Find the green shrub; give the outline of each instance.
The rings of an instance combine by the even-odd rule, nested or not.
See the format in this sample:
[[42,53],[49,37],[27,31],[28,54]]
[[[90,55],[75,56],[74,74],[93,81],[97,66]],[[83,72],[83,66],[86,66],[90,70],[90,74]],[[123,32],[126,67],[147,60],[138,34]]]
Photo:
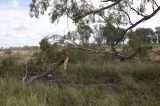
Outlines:
[[21,69],[19,65],[17,64],[16,59],[17,58],[11,57],[7,57],[3,59],[0,63],[0,76],[3,77],[19,77]]
[[143,68],[138,68],[133,71],[132,76],[135,80],[140,81],[152,81],[159,80],[160,78],[160,70],[155,67],[145,67]]

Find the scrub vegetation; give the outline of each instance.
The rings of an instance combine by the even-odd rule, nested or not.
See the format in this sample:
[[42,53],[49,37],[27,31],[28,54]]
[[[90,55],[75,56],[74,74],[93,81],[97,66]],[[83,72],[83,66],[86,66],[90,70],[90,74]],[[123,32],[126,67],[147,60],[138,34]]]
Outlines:
[[[99,8],[92,3],[87,0],[54,0],[52,3],[51,0],[32,0],[30,7],[30,16],[38,18],[39,16],[49,12],[50,19],[52,23],[57,22],[61,17],[65,17],[75,23],[76,27],[74,31],[70,31],[63,35],[59,35],[55,34],[47,36],[41,40],[38,47],[28,47],[20,48],[0,49],[0,106],[159,106],[160,104],[160,27],[157,26],[155,29],[144,27],[146,28],[139,28],[138,25],[149,20],[157,14],[160,10],[160,8],[158,0],[140,0],[135,2],[135,0],[101,0]],[[136,21],[132,18],[133,15],[138,16]]]

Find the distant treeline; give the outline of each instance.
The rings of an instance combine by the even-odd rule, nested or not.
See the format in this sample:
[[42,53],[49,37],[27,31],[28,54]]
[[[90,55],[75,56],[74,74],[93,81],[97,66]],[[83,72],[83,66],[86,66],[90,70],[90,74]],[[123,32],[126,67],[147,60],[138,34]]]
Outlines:
[[11,50],[30,50],[39,49],[41,47],[37,46],[24,46],[22,47],[13,47],[5,48],[1,47],[0,50],[0,51]]

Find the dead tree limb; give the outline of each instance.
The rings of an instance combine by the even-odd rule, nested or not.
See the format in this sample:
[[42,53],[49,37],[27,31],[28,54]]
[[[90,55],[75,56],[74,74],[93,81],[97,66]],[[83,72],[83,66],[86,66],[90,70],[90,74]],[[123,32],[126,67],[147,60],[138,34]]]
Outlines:
[[83,47],[76,44],[71,44],[74,46],[68,49],[73,49],[82,50],[94,53],[101,54],[111,54],[115,55],[116,59],[122,60],[122,61],[131,59],[132,58],[138,55],[139,54],[141,50],[140,51],[141,47],[136,47],[138,48],[134,50],[134,51],[127,55],[119,53],[116,49],[114,45],[111,45],[111,50],[96,50],[88,48]]
[[117,51],[114,46],[110,46],[112,47],[112,51],[116,54],[114,55],[121,60],[127,60],[132,58],[136,56],[140,53],[140,47],[139,47],[133,52],[127,55],[123,55],[117,52]]
[[22,77],[22,82],[25,83],[28,73],[28,66],[26,64],[25,69],[25,75],[26,76]]
[[30,80],[25,81],[26,86],[27,85],[31,84],[34,80],[41,78],[48,75],[49,74],[57,70],[60,66],[64,64],[65,60],[69,57],[65,57],[65,58],[59,61],[54,65],[53,66],[53,67],[47,69],[47,71],[39,75],[34,76],[29,79]]

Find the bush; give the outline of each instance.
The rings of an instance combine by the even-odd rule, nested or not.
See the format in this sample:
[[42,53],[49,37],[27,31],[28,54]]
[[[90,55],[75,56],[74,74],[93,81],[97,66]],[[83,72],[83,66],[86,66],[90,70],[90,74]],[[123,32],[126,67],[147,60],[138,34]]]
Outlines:
[[160,71],[159,67],[149,66],[145,66],[147,67],[139,68],[141,67],[134,69],[133,73],[132,71],[132,76],[135,80],[140,81],[153,81],[160,80]]
[[7,57],[3,59],[0,63],[0,76],[3,77],[19,77],[21,69],[19,65],[17,64],[16,59],[17,58],[11,57]]

